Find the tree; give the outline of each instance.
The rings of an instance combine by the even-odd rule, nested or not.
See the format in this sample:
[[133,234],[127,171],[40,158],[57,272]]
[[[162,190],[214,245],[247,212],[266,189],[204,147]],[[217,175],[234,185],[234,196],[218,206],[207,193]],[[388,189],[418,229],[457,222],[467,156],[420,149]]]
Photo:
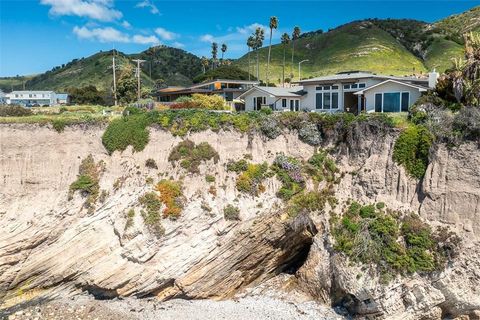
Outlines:
[[287,46],[290,42],[290,38],[288,34],[286,33],[284,33],[281,38],[281,42],[283,46],[283,58],[282,77],[282,86],[285,87],[285,70],[286,52],[286,48]]
[[133,69],[131,65],[127,65],[122,71],[120,75],[119,79],[117,83],[117,94],[119,101],[123,104],[127,104],[133,102],[137,100],[137,81],[134,75]]
[[254,48],[255,46],[255,38],[252,34],[251,36],[249,36],[247,40],[248,52],[248,67],[249,79],[248,79],[250,82],[251,67],[250,50]]
[[211,52],[212,54],[212,68],[214,69],[216,65],[216,63],[218,52],[218,44],[215,42],[213,42],[211,46],[212,50]]
[[155,80],[155,89],[158,89],[156,90],[162,89],[167,87],[167,84],[165,80],[163,79],[159,79]]
[[98,91],[96,87],[91,85],[80,88],[76,88],[72,87],[66,89],[70,97],[71,104],[92,104],[101,105],[105,104],[104,95],[105,97],[105,92]]
[[266,81],[268,87],[269,79],[269,69],[271,53],[271,46],[273,31],[273,29],[277,29],[278,27],[278,21],[277,17],[273,16],[270,18],[269,26],[270,30],[269,45],[267,62]]
[[206,72],[206,68],[208,67],[209,63],[209,61],[207,57],[203,56],[201,58],[201,62],[203,69],[203,74],[207,73]]
[[260,27],[257,27],[255,31],[254,36],[255,42],[254,40],[255,45],[254,46],[254,50],[256,51],[257,65],[256,76],[258,80],[260,79],[259,76],[259,49],[263,46],[264,34],[264,29]]
[[223,63],[224,57],[224,55],[227,50],[227,46],[226,44],[222,44],[221,49],[222,55],[221,59]]
[[297,26],[295,26],[293,30],[292,37],[292,51],[291,64],[290,77],[292,80],[294,76],[293,72],[294,58],[295,45],[295,41],[300,37],[301,31],[299,27]]

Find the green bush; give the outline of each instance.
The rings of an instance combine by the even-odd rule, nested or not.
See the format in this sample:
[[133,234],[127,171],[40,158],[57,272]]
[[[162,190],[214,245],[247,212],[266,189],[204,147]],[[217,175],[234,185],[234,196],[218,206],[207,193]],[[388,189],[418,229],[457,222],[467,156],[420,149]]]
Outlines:
[[145,165],[147,167],[153,169],[158,169],[158,167],[154,159],[150,158],[146,160]]
[[107,128],[102,137],[102,143],[110,154],[117,150],[120,151],[124,151],[129,145],[133,146],[134,151],[143,151],[149,140],[149,132],[147,128],[149,121],[145,115],[133,115],[135,116],[123,117],[112,121]]
[[66,124],[65,120],[61,119],[56,119],[52,121],[52,125],[55,130],[59,133],[63,132],[65,128]]
[[244,159],[242,159],[236,162],[231,160],[227,163],[227,171],[232,171],[237,173],[237,174],[247,170],[248,166],[248,162]]
[[15,117],[28,116],[33,114],[31,109],[20,106],[16,106],[14,105],[12,106],[0,105],[0,117]]
[[199,173],[199,165],[203,162],[213,159],[214,163],[217,163],[219,159],[219,156],[215,149],[209,144],[207,142],[203,142],[197,145],[190,140],[186,140],[181,142],[174,147],[171,152],[168,158],[169,161],[172,162],[180,161],[181,167],[185,169],[191,173]]
[[69,192],[69,199],[71,199],[75,191],[80,191],[82,195],[87,198],[84,204],[84,206],[88,208],[90,212],[93,211],[96,202],[99,196],[100,190],[99,181],[101,173],[103,169],[103,162],[95,163],[92,154],[83,159],[79,168],[79,172],[76,180],[70,185]]
[[211,183],[215,182],[215,176],[207,174],[205,177],[206,182]]
[[266,177],[266,174],[268,170],[268,164],[265,162],[261,164],[248,164],[246,170],[240,174],[237,178],[236,183],[236,187],[238,191],[249,194],[253,196],[257,196],[261,193],[265,191],[265,187],[261,184]]
[[432,135],[424,126],[410,126],[402,132],[395,143],[393,155],[393,160],[402,165],[411,176],[418,178],[422,178],[426,171],[429,161],[429,151],[433,141]]
[[[368,264],[372,263],[376,265],[383,276],[388,276],[397,273],[405,274],[417,272],[430,272],[441,267],[441,261],[445,261],[446,252],[441,250],[440,241],[436,241],[436,236],[428,225],[420,220],[419,216],[412,214],[401,218],[399,213],[388,210],[384,212],[375,205],[361,205],[354,201],[346,211],[341,220],[332,219],[331,223],[335,242],[334,249],[344,253],[356,262]],[[453,239],[450,234],[445,239]]]
[[148,192],[143,195],[139,198],[139,202],[146,211],[142,210],[141,214],[145,224],[156,236],[160,236],[164,234],[164,229],[161,223],[161,217],[160,210],[162,206],[162,202],[157,194],[153,192]]
[[239,208],[229,204],[224,209],[224,216],[225,220],[229,220],[231,221],[236,220],[240,220],[240,212]]

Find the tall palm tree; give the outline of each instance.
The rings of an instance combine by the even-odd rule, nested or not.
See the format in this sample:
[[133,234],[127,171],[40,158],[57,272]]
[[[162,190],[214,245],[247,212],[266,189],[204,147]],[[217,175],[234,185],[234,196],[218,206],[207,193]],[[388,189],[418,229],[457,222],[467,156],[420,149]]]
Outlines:
[[271,53],[271,46],[273,30],[278,28],[278,21],[277,17],[273,16],[270,18],[269,26],[270,30],[269,45],[267,62],[266,81],[268,87],[269,81],[269,68]]
[[283,46],[283,59],[282,78],[282,86],[285,87],[285,70],[286,52],[286,48],[290,41],[290,38],[288,34],[286,33],[284,33],[281,38],[281,42]]
[[301,33],[301,31],[299,27],[297,26],[295,26],[293,30],[292,37],[292,51],[291,64],[291,68],[290,72],[291,76],[291,79],[293,79],[293,74],[294,56],[295,46],[295,42],[299,37]]
[[252,34],[251,36],[249,36],[247,40],[248,52],[248,70],[249,82],[251,79],[251,67],[250,50],[253,49],[255,46],[255,38]]
[[227,46],[226,44],[222,44],[221,49],[222,54],[221,59],[223,63],[224,57],[224,55],[227,50]]
[[218,44],[215,42],[213,42],[211,46],[212,50],[211,52],[212,54],[212,69],[215,69],[216,62],[217,58],[218,50]]
[[254,34],[255,44],[254,49],[256,52],[257,64],[256,75],[258,81],[259,79],[259,49],[263,46],[264,34],[264,29],[260,27],[257,27]]
[[206,69],[208,66],[209,65],[209,61],[207,57],[203,56],[202,55],[201,62],[203,68],[203,72],[204,74],[206,73]]

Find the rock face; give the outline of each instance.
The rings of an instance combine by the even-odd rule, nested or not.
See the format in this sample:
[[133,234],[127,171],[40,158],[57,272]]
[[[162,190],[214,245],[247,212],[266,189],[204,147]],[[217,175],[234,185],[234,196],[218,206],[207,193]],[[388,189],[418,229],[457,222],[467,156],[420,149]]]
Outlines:
[[[339,202],[352,198],[365,202],[383,201],[392,208],[415,211],[434,225],[448,225],[464,239],[460,257],[444,271],[430,278],[418,276],[396,279],[388,285],[381,284],[375,272],[353,265],[332,250],[327,212],[290,219],[283,214],[282,203],[275,194],[281,184],[275,178],[267,179],[265,192],[255,198],[239,193],[235,187],[235,175],[225,170],[228,159],[239,160],[247,154],[255,162],[272,162],[278,152],[308,160],[315,149],[299,141],[295,134],[284,134],[273,140],[231,132],[202,132],[189,135],[189,139],[197,143],[207,142],[221,155],[218,164],[211,161],[200,165],[200,174],[189,174],[179,166],[168,162],[168,154],[181,139],[152,127],[148,144],[144,151],[134,153],[129,149],[109,156],[101,143],[102,127],[70,127],[60,134],[49,128],[30,125],[0,125],[0,300],[5,308],[27,300],[72,295],[85,290],[99,298],[122,296],[204,299],[222,299],[234,296],[245,288],[257,285],[283,272],[295,273],[297,286],[321,303],[343,306],[352,313],[402,319],[435,319],[441,316],[474,315],[480,308],[480,250],[478,245],[480,200],[480,152],[474,144],[465,144],[455,149],[439,146],[433,153],[426,177],[420,182],[408,177],[391,159],[396,132],[379,132],[369,127],[355,127],[342,145],[331,146],[338,166],[344,177],[334,190]],[[187,200],[181,216],[178,220],[163,219],[164,236],[155,236],[143,222],[137,199],[154,188],[147,180],[157,181],[163,178],[183,180],[183,194]],[[97,161],[103,161],[105,169],[99,178],[104,197],[90,213],[83,205],[85,200],[78,192],[69,200],[69,186],[76,178],[81,161],[90,154]],[[226,221],[222,209],[230,203],[240,209],[240,221]],[[131,225],[127,227],[126,211],[136,209]],[[146,159],[154,159],[159,169],[145,166]],[[205,183],[205,174],[215,175],[215,183]]]

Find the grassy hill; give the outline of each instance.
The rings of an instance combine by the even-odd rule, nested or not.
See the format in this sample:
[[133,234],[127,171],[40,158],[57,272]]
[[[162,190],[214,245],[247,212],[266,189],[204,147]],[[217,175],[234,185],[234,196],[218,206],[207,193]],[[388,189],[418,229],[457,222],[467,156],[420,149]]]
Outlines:
[[[302,78],[319,76],[349,70],[366,70],[389,75],[410,75],[414,73],[423,73],[436,68],[440,73],[451,67],[451,58],[463,56],[463,33],[471,31],[480,31],[480,6],[461,14],[452,16],[432,24],[414,20],[400,19],[370,19],[362,21],[357,21],[341,26],[326,33],[316,32],[310,32],[300,37],[296,43],[293,70],[294,76],[298,79],[298,62],[305,59],[310,60],[302,65]],[[280,82],[282,70],[283,48],[282,44],[272,46],[270,82]],[[268,46],[259,50],[260,60],[260,79],[265,79]],[[248,70],[248,58],[246,54],[234,63],[243,70]],[[291,45],[286,50],[287,59],[286,78],[290,72],[291,58]],[[251,53],[252,66],[255,60],[255,54]],[[254,65],[251,73],[256,74]]]
[[[100,90],[109,90],[112,86],[113,81],[112,66],[112,51],[100,52],[85,58],[75,59],[63,65],[54,68],[42,74],[28,77],[16,77],[0,78],[0,89],[10,91],[12,87],[17,90],[22,90],[24,81],[26,89],[39,90],[56,90],[61,91],[68,87],[83,87],[89,85],[94,85]],[[144,86],[153,87],[156,79],[164,79],[168,85],[187,85],[192,83],[192,79],[201,72],[201,66],[200,59],[194,55],[183,50],[162,46],[158,46],[147,50],[138,54],[128,55],[118,52],[116,57],[117,71],[117,76],[126,65],[133,65],[131,60],[137,58],[147,60],[142,66],[142,82]]]

